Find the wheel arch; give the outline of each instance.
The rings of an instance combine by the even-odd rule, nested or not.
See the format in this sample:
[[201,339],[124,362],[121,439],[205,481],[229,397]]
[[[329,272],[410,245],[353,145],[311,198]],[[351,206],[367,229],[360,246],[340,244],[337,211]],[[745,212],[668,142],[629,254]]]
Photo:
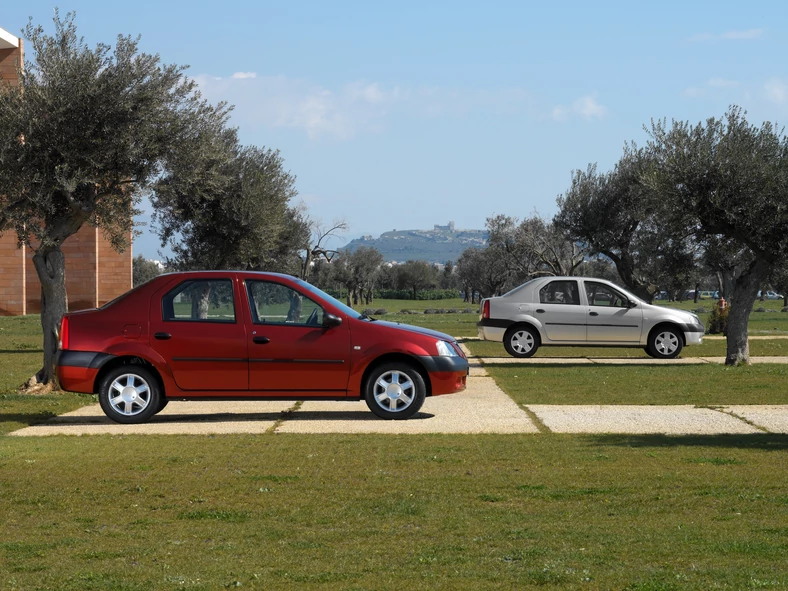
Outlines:
[[541,324],[531,320],[532,319],[520,319],[511,324],[506,330],[504,334],[504,340],[509,332],[524,327],[532,329],[538,337],[539,341],[538,345],[540,346],[544,341]]
[[119,367],[130,365],[138,365],[144,367],[153,374],[157,381],[162,397],[166,397],[164,381],[159,371],[152,363],[141,357],[132,355],[125,355],[116,357],[102,365],[94,380],[93,389],[93,393],[98,393],[100,385],[107,373]]
[[364,393],[364,386],[370,374],[380,365],[391,362],[401,362],[410,366],[420,374],[424,382],[426,389],[426,396],[431,396],[432,392],[432,386],[428,371],[424,365],[415,357],[402,353],[387,353],[377,357],[368,364],[363,373],[361,378],[360,387],[361,396],[363,399]]
[[650,343],[653,335],[660,330],[666,328],[670,328],[678,335],[682,342],[682,346],[686,346],[686,337],[682,326],[677,322],[669,320],[662,320],[652,327],[648,333],[646,344]]

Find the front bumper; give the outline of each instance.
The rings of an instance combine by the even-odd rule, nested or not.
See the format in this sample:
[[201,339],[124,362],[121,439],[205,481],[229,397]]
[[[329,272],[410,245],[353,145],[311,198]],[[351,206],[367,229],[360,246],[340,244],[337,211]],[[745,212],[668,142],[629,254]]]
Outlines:
[[701,325],[688,324],[683,326],[685,345],[697,345],[702,344],[705,332],[705,328]]
[[469,365],[467,359],[463,357],[435,356],[420,356],[419,359],[428,372],[431,384],[431,392],[432,396],[454,393],[461,391],[465,389],[469,372]]

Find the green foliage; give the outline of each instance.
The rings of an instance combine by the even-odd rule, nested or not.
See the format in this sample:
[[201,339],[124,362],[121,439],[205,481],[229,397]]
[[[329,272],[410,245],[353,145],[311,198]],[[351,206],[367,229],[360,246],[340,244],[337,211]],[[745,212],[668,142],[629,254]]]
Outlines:
[[728,314],[730,309],[729,306],[721,307],[721,300],[717,300],[709,316],[707,324],[707,332],[710,334],[722,334],[727,335],[727,326]]
[[[441,300],[457,298],[457,290],[451,289],[423,289],[416,292],[416,300]],[[412,290],[393,290],[381,289],[376,291],[377,297],[382,298],[396,300],[414,300]]]
[[133,286],[135,287],[144,283],[156,277],[162,273],[162,269],[155,262],[148,260],[142,255],[139,255],[132,260],[133,280]]
[[301,211],[289,205],[296,194],[294,177],[284,169],[284,161],[277,150],[240,146],[235,131],[216,126],[204,130],[192,140],[192,149],[169,160],[167,174],[157,181],[152,202],[163,245],[169,242],[175,257],[167,265],[177,269],[248,269],[297,273],[301,271],[299,251],[308,246],[309,229]]

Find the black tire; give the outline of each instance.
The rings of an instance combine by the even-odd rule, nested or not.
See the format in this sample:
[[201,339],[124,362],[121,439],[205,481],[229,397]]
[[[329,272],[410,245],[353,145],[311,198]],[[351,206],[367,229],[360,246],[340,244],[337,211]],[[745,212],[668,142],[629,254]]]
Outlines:
[[99,401],[102,409],[109,418],[117,423],[128,424],[144,423],[163,408],[161,402],[163,398],[158,381],[151,371],[142,366],[136,365],[122,365],[108,372],[104,377],[99,388]]
[[680,353],[684,345],[682,332],[673,326],[667,325],[662,325],[654,328],[649,335],[646,351],[652,357],[658,359],[672,359],[677,357]]
[[155,414],[157,414],[161,412],[167,405],[169,401],[166,397],[162,396],[160,396],[160,398],[158,408]]
[[511,327],[507,330],[504,336],[503,343],[506,350],[511,356],[518,358],[528,358],[533,356],[536,352],[541,344],[539,334],[534,328],[524,325],[519,325]]
[[364,397],[368,407],[377,416],[384,419],[402,420],[410,418],[418,412],[424,403],[426,395],[426,388],[424,380],[420,373],[409,364],[401,362],[391,362],[379,365],[371,371],[364,383]]

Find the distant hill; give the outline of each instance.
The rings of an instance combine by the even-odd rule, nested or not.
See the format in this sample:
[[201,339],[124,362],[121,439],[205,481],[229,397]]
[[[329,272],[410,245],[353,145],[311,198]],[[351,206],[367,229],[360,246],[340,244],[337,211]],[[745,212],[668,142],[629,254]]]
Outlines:
[[384,255],[384,260],[402,262],[410,260],[423,260],[428,262],[443,263],[449,260],[456,262],[463,251],[470,247],[486,247],[488,236],[486,230],[455,230],[453,221],[446,226],[436,225],[433,230],[409,230],[384,232],[377,240],[371,236],[365,236],[351,241],[347,246],[352,252],[361,246],[368,247],[373,246]]

